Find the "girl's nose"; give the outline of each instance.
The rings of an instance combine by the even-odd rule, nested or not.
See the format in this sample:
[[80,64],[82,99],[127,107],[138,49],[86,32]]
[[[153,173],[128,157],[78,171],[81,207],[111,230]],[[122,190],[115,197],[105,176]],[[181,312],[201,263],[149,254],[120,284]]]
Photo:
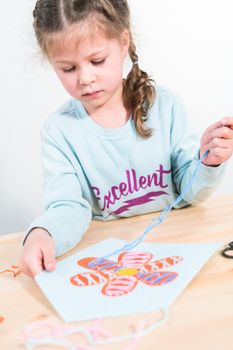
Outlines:
[[80,85],[89,85],[95,81],[96,80],[95,76],[91,71],[91,70],[86,69],[82,69],[81,71],[80,69],[79,76],[79,81]]

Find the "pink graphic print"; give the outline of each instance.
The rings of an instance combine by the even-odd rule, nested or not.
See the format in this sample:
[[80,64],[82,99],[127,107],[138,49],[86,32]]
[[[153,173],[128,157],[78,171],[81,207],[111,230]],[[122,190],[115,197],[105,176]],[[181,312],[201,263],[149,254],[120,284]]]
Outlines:
[[174,256],[152,261],[153,255],[147,252],[128,252],[118,255],[118,262],[113,261],[105,258],[91,257],[83,258],[76,263],[79,265],[92,271],[90,271],[77,274],[70,278],[70,282],[74,285],[80,287],[84,287],[101,284],[105,284],[104,285],[101,291],[105,296],[113,297],[117,297],[125,295],[133,291],[139,282],[139,281],[150,286],[161,286],[171,282],[178,277],[178,273],[169,271],[160,271],[161,269],[165,269],[181,262],[183,258],[179,256]]
[[[125,171],[125,176],[123,181],[116,185],[111,186],[107,193],[102,193],[100,188],[97,186],[92,186],[92,189],[98,201],[101,211],[107,210],[115,215],[119,215],[127,211],[132,207],[148,203],[154,201],[156,197],[158,197],[169,194],[163,190],[168,187],[168,185],[165,180],[165,176],[171,173],[171,169],[165,170],[163,165],[161,163],[158,169],[153,172],[148,174],[144,176],[139,176],[135,169],[129,169]],[[147,189],[153,190],[139,197],[135,195],[140,191],[144,191]],[[116,206],[119,201],[121,201],[121,206],[117,208],[112,209],[112,206]],[[123,203],[121,199],[125,197],[127,198]],[[132,195],[133,195],[133,198],[128,198]],[[154,189],[159,188],[157,191]]]
[[168,195],[168,193],[164,191],[159,191],[155,192],[151,192],[146,194],[146,195],[132,199],[122,202],[125,203],[125,204],[116,210],[112,212],[113,214],[118,215],[123,213],[126,211],[128,211],[131,207],[140,205],[148,203],[154,200],[154,198],[160,196],[164,195]]

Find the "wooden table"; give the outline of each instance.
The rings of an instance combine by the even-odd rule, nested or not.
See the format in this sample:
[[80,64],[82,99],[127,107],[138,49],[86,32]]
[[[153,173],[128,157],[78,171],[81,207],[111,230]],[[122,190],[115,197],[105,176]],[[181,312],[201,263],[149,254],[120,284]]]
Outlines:
[[[166,323],[141,339],[136,349],[157,350],[233,350],[232,334],[233,330],[233,259],[225,259],[217,251],[170,308],[169,317]],[[34,281],[21,273],[14,278],[12,272],[0,274],[0,316],[6,318],[0,324],[0,349],[9,350],[25,349],[25,339],[22,332],[29,323],[38,320],[52,320],[63,324],[52,307]],[[233,195],[223,197],[213,197],[200,205],[172,211],[167,218],[164,224],[155,229],[158,235],[148,235],[146,242],[168,242],[172,243],[211,242],[222,241],[226,243],[233,240]],[[108,237],[131,240],[135,238],[142,233],[155,214],[151,214],[108,222],[92,222],[82,241],[71,253],[81,250]],[[13,265],[17,265],[20,254],[22,233],[0,236],[0,271],[7,269]],[[157,316],[153,313],[142,314],[103,320],[105,328],[113,329],[115,333],[120,332],[143,317],[149,325]],[[123,349],[128,343],[124,342],[106,346],[100,349]],[[41,347],[38,349],[54,349],[54,347]]]

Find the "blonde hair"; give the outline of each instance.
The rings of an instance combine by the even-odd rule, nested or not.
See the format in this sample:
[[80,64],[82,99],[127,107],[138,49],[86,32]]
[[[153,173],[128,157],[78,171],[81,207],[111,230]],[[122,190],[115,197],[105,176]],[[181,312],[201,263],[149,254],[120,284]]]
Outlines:
[[136,47],[133,40],[130,23],[130,12],[127,0],[38,0],[33,12],[34,20],[33,25],[38,43],[43,53],[47,56],[49,47],[49,38],[54,34],[68,30],[71,26],[80,22],[90,21],[93,26],[93,16],[96,23],[108,38],[119,38],[120,34],[126,29],[129,33],[130,40],[129,51],[129,56],[132,62],[132,68],[124,81],[123,97],[125,106],[131,110],[132,115],[137,133],[143,138],[147,138],[152,135],[152,129],[148,128],[145,123],[147,119],[149,110],[154,102],[156,93],[155,92],[154,82],[148,75],[148,74],[139,68],[138,57],[136,51]]

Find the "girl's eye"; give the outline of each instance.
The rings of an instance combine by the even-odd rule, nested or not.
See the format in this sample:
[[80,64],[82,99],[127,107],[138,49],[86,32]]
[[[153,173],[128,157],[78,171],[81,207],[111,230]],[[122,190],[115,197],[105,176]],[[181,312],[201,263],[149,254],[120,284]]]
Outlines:
[[74,65],[73,67],[67,69],[63,69],[61,70],[65,73],[69,73],[74,71],[75,69]]
[[94,60],[96,61],[92,60],[91,63],[94,65],[100,65],[104,63],[105,61],[105,59],[101,59],[103,60]]

